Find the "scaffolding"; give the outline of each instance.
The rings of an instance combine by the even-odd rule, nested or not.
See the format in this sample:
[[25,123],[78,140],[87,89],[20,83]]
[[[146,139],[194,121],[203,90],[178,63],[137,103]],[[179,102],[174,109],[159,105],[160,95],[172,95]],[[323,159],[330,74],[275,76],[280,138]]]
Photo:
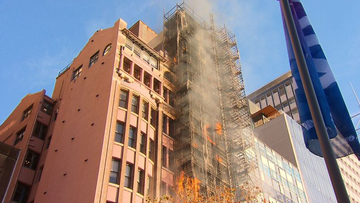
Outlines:
[[253,175],[257,164],[254,148],[248,104],[246,100],[244,85],[241,70],[240,59],[235,36],[225,27],[220,29],[216,28],[211,14],[209,25],[184,3],[176,6],[164,15],[164,48],[171,62],[169,68],[176,76],[171,82],[175,84],[176,90],[175,110],[176,108],[175,154],[176,164],[178,169],[177,173],[183,172],[186,176],[198,179],[201,185],[201,192],[213,191],[219,186],[236,188],[237,201],[244,199],[244,185],[252,184]]

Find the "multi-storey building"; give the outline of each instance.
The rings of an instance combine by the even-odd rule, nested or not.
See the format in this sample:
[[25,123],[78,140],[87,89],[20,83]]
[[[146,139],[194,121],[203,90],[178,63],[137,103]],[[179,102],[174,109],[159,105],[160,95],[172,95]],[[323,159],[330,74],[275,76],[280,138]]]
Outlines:
[[302,135],[301,126],[285,113],[276,111],[271,105],[258,111],[252,115],[255,128],[254,133],[257,138],[256,146],[258,151],[260,176],[263,184],[263,191],[265,198],[271,200],[270,202],[312,202],[321,203],[336,202],[335,194],[331,186],[331,182],[327,172],[324,160],[320,157],[313,155],[306,147]]
[[[52,131],[53,125],[51,118],[53,112],[54,100],[45,95],[45,90],[44,90],[34,94],[29,94],[25,96],[17,107],[1,126],[0,129],[0,141],[15,148],[20,150],[15,167],[4,197],[3,202],[27,202],[28,199],[34,199],[36,188],[38,187],[47,153],[51,137],[47,132]],[[5,148],[1,147],[3,151]]]
[[[248,98],[253,102],[260,108],[263,109],[270,105],[276,108],[275,109],[284,111],[288,115],[292,117],[296,122],[300,123],[300,118],[298,113],[298,109],[296,103],[296,96],[294,93],[293,81],[292,76],[290,71],[265,85],[249,95]],[[358,160],[355,155],[351,155],[346,157],[340,158],[337,159],[343,179],[349,195],[351,202],[354,203],[360,202],[360,182],[355,178],[359,176],[358,171],[360,171],[360,164]]]
[[[250,119],[243,84],[235,36],[224,28],[216,29],[212,20],[209,26],[183,3],[174,7],[164,17],[164,31],[159,35],[140,20],[127,30],[127,23],[120,19],[110,28],[97,31],[90,39],[78,56],[58,74],[52,97],[46,96],[44,91],[26,96],[20,104],[0,128],[0,140],[22,149],[6,198],[8,202],[144,202],[147,197],[153,198],[168,194],[175,196],[174,190],[177,175],[182,173],[197,180],[200,192],[204,193],[213,191],[218,187],[236,187],[238,200],[244,197],[241,185],[252,185],[252,178],[257,164],[250,164],[251,158],[256,159],[253,147]],[[253,156],[245,155],[251,149]]]

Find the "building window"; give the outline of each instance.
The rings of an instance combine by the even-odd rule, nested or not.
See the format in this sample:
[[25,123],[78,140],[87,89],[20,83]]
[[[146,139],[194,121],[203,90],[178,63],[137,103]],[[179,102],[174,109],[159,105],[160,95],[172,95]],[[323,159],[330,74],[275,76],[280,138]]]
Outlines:
[[104,56],[111,50],[112,44],[108,44],[105,48],[103,53],[103,57]]
[[23,129],[19,131],[16,135],[16,137],[15,141],[14,146],[22,140],[25,134],[26,127],[23,128]]
[[77,78],[81,75],[82,69],[82,65],[73,71],[72,80],[76,79]]
[[160,92],[161,88],[161,83],[156,79],[154,79],[154,82],[153,89],[156,93],[161,94],[161,90]]
[[112,161],[112,163],[110,173],[110,177],[109,181],[110,183],[119,184],[120,178],[119,179],[120,175],[120,169],[121,161],[118,159],[113,158]]
[[138,114],[139,110],[139,96],[133,95],[132,100],[131,107],[131,111],[134,113]]
[[147,87],[151,88],[151,75],[146,72],[144,72],[144,83]]
[[149,158],[153,161],[154,161],[155,155],[155,150],[154,152],[155,148],[154,149],[155,145],[155,142],[151,139],[150,138],[149,147]]
[[22,183],[18,182],[15,190],[14,195],[12,199],[12,201],[22,203],[26,203],[27,201],[30,190],[30,187]]
[[129,135],[128,146],[134,148],[135,150],[136,146],[136,128],[135,128],[131,126],[130,125],[129,131]]
[[168,118],[164,113],[163,116],[163,133],[168,134]]
[[44,125],[39,122],[36,122],[35,128],[33,133],[32,136],[35,137],[40,138],[38,139],[44,140],[45,137],[47,132],[48,127]]
[[137,65],[135,63],[134,70],[134,76],[137,80],[141,81],[141,68]]
[[167,155],[167,148],[164,146],[162,146],[162,164],[166,169],[168,166],[168,165],[167,162],[168,164],[167,158],[168,160]]
[[124,124],[122,123],[117,122],[117,124],[115,134],[115,142],[123,143],[124,141]]
[[99,52],[98,50],[95,54],[90,57],[89,63],[89,67],[90,67],[98,61],[99,53]]
[[163,93],[164,101],[167,103],[169,103],[169,97],[168,99],[169,93],[168,95],[168,90],[165,86],[163,89]]
[[142,106],[142,118],[146,120],[148,119],[148,115],[149,103],[145,101],[143,101]]
[[138,170],[137,185],[137,191],[138,193],[143,195],[144,193],[144,183],[145,175],[144,170],[143,170],[139,168]]
[[175,161],[174,156],[174,152],[170,149],[168,150],[169,154],[169,167],[172,168],[173,168],[174,164],[174,159]]
[[133,164],[129,163],[126,163],[125,177],[124,182],[124,186],[128,188],[132,189],[132,185],[133,179],[132,181],[133,175]]
[[140,152],[144,154],[146,154],[146,149],[147,135],[145,133],[141,132],[140,143]]
[[41,110],[42,111],[47,114],[50,115],[52,115],[53,111],[53,105],[47,101],[45,100],[44,100]]
[[21,121],[22,121],[28,117],[30,116],[33,106],[32,104],[31,106],[26,109],[23,113],[23,115]]
[[151,125],[155,127],[157,122],[156,121],[157,117],[156,119],[156,110],[152,108],[151,108],[150,123]]
[[127,109],[128,93],[128,91],[122,90],[121,89],[119,103],[119,107],[121,107]]
[[169,104],[172,106],[174,106],[175,96],[175,94],[171,91],[169,91]]
[[24,166],[33,170],[35,170],[37,166],[39,158],[39,155],[36,153],[30,150],[28,150],[27,154],[25,159]]
[[131,65],[132,61],[125,57],[124,56],[123,66],[123,70],[128,73],[130,74],[131,70]]

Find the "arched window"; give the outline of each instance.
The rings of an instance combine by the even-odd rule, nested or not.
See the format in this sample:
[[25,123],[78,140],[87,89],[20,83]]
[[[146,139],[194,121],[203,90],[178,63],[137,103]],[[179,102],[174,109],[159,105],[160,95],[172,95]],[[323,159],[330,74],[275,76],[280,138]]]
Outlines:
[[111,50],[112,44],[108,44],[104,50],[103,55],[104,56]]

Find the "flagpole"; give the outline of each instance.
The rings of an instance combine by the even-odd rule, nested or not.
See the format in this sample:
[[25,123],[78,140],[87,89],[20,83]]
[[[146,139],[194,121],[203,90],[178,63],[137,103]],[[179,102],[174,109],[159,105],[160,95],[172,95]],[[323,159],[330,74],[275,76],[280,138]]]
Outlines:
[[332,184],[338,203],[350,203],[350,202],[339,168],[327,133],[326,128],[320,109],[319,105],[312,82],[310,76],[300,42],[290,8],[289,1],[287,0],[280,0],[281,9],[288,29],[289,35],[296,61],[299,71],[304,90],[314,124],[321,148]]

